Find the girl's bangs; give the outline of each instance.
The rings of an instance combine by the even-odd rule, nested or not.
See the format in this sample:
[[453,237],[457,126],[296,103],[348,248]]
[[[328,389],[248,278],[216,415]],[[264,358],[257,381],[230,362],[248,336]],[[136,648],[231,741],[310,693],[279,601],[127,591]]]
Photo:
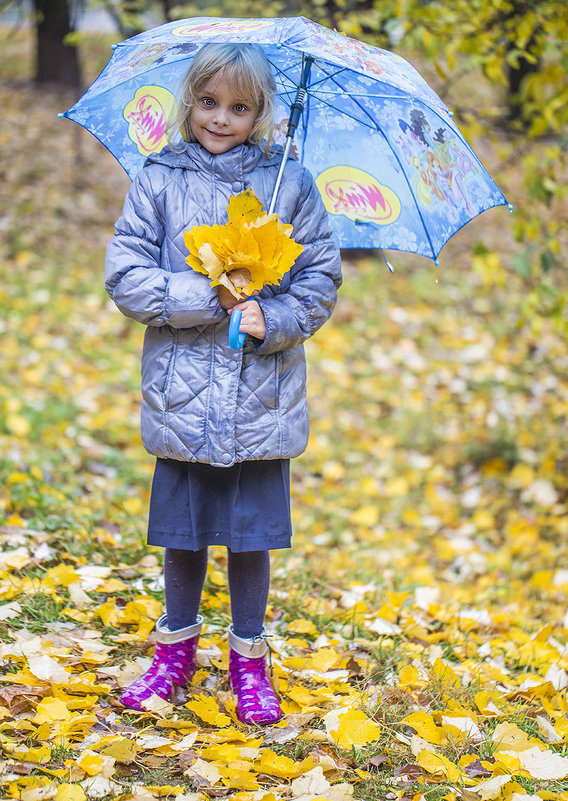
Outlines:
[[235,95],[244,100],[253,101],[261,106],[264,98],[264,93],[262,85],[253,71],[235,63],[232,63],[225,66],[222,71],[228,83]]

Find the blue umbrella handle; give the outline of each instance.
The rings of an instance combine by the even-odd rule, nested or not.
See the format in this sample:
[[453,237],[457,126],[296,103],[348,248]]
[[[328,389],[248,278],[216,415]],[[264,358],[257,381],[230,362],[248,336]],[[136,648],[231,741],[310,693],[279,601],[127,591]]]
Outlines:
[[234,309],[230,315],[229,328],[229,345],[234,350],[238,350],[242,348],[246,338],[246,334],[239,331],[242,313],[239,309]]

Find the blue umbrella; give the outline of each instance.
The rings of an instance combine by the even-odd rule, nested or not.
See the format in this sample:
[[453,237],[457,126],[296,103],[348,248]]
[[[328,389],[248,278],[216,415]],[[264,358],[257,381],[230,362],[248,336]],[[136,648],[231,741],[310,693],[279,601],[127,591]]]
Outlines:
[[395,53],[376,48],[323,27],[303,17],[274,19],[242,19],[201,17],[169,22],[116,45],[111,60],[80,100],[63,115],[81,124],[105,145],[133,179],[148,155],[167,145],[166,124],[176,104],[176,96],[189,63],[200,46],[207,42],[249,42],[261,44],[272,66],[278,88],[277,119],[281,142],[313,173],[341,248],[382,248],[416,253],[436,259],[446,241],[470,220],[491,207],[509,204],[453,121],[449,109],[412,66]]

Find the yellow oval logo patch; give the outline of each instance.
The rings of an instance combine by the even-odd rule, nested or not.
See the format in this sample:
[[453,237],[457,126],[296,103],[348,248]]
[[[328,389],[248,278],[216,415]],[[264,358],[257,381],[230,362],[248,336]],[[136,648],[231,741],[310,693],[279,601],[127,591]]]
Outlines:
[[133,99],[125,106],[123,114],[129,125],[128,134],[137,147],[140,154],[147,155],[160,151],[167,143],[166,131],[168,120],[175,107],[175,96],[166,89],[156,86],[145,86],[138,89]]
[[343,215],[356,222],[372,222],[382,225],[390,224],[396,220],[400,214],[401,206],[398,196],[389,188],[379,183],[375,177],[359,169],[347,166],[336,166],[326,170],[317,177],[316,184],[321,194],[326,208],[329,213],[336,215]]
[[236,29],[240,31],[247,31],[257,30],[270,25],[274,24],[272,19],[267,19],[263,20],[259,19],[243,19],[239,20],[225,20],[221,22],[216,21],[204,23],[188,24],[172,29],[171,34],[182,37],[187,37],[204,35],[232,33]]

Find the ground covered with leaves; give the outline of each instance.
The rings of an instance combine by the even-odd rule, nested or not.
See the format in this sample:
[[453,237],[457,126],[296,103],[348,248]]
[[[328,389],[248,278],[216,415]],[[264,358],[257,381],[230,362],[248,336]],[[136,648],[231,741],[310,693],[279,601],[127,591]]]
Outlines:
[[[499,265],[513,257],[507,210],[492,210],[471,224],[446,247],[438,270],[426,261],[393,254],[393,276],[377,256],[345,261],[345,283],[334,319],[308,344],[312,434],[307,454],[293,463],[294,547],[273,555],[273,580],[268,617],[274,675],[286,715],[274,728],[254,729],[239,724],[228,688],[226,627],[230,619],[223,549],[213,549],[202,610],[207,624],[200,643],[200,668],[182,705],[154,704],[144,713],[126,712],[117,701],[119,691],[150,664],[154,623],[162,610],[161,552],[143,544],[152,462],[138,441],[139,357],[143,330],[118,314],[102,290],[103,252],[129,182],[104,149],[70,122],[55,117],[73,98],[34,90],[14,52],[30,42],[10,39],[1,83],[1,143],[0,344],[0,795],[25,801],[82,801],[93,798],[267,801],[347,801],[351,799],[568,800],[568,621],[566,412],[568,401],[567,343],[544,321],[538,332],[522,324],[523,283],[499,280]],[[489,167],[514,204],[523,203],[513,168],[504,169],[507,143],[499,151],[479,141]]]

